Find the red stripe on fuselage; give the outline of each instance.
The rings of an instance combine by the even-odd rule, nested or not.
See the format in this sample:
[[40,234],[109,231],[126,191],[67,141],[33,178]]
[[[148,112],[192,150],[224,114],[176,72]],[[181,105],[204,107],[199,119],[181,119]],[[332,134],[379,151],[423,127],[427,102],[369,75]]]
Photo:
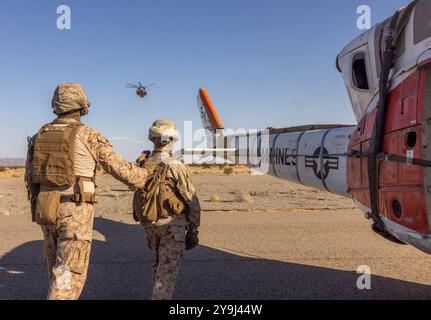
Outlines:
[[[413,158],[423,159],[423,103],[426,79],[431,76],[431,69],[417,70],[406,79],[389,94],[386,114],[383,147],[385,153],[404,156],[413,155]],[[393,221],[412,230],[423,233],[430,233],[430,228],[428,218],[428,212],[425,200],[426,188],[424,180],[424,168],[420,166],[387,161],[380,161],[379,168],[379,202],[381,214]],[[349,157],[347,163],[347,175],[348,185],[352,195],[360,203],[369,208],[371,207],[369,194],[368,173],[368,161],[367,157],[359,158]],[[370,138],[372,133],[376,109],[369,112],[359,123],[350,140],[349,149],[364,153],[368,151]],[[411,144],[413,139],[408,143],[409,137],[415,137],[415,144]],[[401,217],[397,208],[400,203],[402,212]]]

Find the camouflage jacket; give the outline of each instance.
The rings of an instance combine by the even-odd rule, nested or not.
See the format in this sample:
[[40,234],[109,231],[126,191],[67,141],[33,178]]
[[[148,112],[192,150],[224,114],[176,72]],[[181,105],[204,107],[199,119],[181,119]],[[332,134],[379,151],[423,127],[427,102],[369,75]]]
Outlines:
[[[186,216],[187,222],[191,228],[197,228],[200,226],[201,208],[199,200],[197,196],[195,187],[190,176],[188,166],[178,159],[173,154],[168,151],[154,151],[145,163],[144,167],[151,173],[161,161],[168,165],[168,170],[166,176],[166,180],[172,182],[170,183],[176,187],[176,189],[187,206]],[[182,216],[170,219],[160,219],[155,225],[176,224],[182,225],[183,221]]]
[[[97,131],[84,125],[83,125],[78,130],[77,135],[91,155],[95,163],[95,169],[94,176],[102,168],[106,172],[118,180],[129,186],[136,188],[140,188],[144,187],[149,172],[146,169],[140,168],[123,159],[114,149],[107,139]],[[28,185],[31,180],[31,164],[33,156],[33,148],[37,135],[29,140],[29,145],[27,157],[25,180]],[[62,121],[77,121],[72,119],[65,119]]]

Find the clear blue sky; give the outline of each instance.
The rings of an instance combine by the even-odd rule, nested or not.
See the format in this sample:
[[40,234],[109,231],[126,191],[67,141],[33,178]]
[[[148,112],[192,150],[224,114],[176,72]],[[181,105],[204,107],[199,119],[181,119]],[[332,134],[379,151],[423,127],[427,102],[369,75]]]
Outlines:
[[[372,7],[372,24],[389,17],[399,7],[407,4],[409,0],[321,0],[305,1],[279,0],[257,1],[253,0],[115,1],[84,0],[40,1],[1,0],[0,5],[0,157],[24,156],[26,151],[26,137],[35,133],[40,126],[53,118],[50,108],[51,94],[58,83],[69,81],[82,82],[92,102],[91,112],[83,121],[108,137],[119,151],[130,160],[148,144],[136,141],[146,141],[148,128],[154,119],[164,117],[172,118],[182,126],[183,120],[192,120],[195,127],[201,127],[196,105],[197,89],[203,85],[207,88],[226,127],[263,128],[270,126],[281,127],[310,123],[355,123],[340,74],[335,70],[335,59],[340,50],[361,32],[356,27],[356,8],[363,3]],[[132,91],[124,88],[124,83],[137,81],[159,85],[146,100],[139,100]],[[72,12],[72,30],[61,31],[56,28],[57,8],[61,4],[70,5]],[[131,140],[122,140],[117,137],[124,137]]]

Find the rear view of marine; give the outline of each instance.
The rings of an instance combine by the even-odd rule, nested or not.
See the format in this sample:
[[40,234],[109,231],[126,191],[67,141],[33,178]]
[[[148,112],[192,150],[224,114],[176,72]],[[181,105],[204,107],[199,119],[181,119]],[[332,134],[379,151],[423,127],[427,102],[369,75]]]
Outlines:
[[43,126],[36,135],[29,140],[25,179],[31,203],[33,221],[41,225],[44,236],[44,256],[48,267],[49,285],[48,300],[72,300],[80,298],[86,279],[91,247],[94,211],[94,205],[97,201],[95,179],[97,172],[102,169],[120,181],[135,188],[143,188],[148,174],[146,169],[140,168],[124,160],[113,148],[106,138],[95,130],[81,123],[81,116],[88,114],[90,103],[81,85],[76,83],[64,83],[56,88],[52,101],[52,108],[58,119]]
[[148,244],[154,255],[154,284],[152,296],[152,300],[168,300],[172,298],[184,251],[193,249],[199,244],[198,231],[200,225],[201,209],[195,188],[186,165],[177,159],[172,149],[174,144],[179,139],[179,134],[173,121],[166,119],[155,120],[149,131],[149,139],[154,145],[153,153],[145,153],[138,160],[139,165],[147,169],[149,174],[145,188],[138,190],[135,194],[133,205],[135,220],[140,221],[146,233]]

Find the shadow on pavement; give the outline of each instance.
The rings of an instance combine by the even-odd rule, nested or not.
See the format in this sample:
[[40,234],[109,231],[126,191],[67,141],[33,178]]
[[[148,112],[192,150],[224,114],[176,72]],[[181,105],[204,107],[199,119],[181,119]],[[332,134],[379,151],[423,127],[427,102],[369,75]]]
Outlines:
[[[351,272],[263,259],[246,258],[203,246],[191,252],[187,252],[178,280],[174,298],[179,299],[408,299],[431,299],[431,289],[425,285],[376,276],[372,276],[372,291],[360,291],[355,287],[358,276],[355,272]],[[146,244],[144,233],[138,226],[97,218],[95,222],[95,229],[105,237],[106,241],[94,240],[88,280],[81,299],[147,299],[151,293],[153,276],[152,271],[152,255]],[[0,299],[44,299],[47,291],[47,282],[45,266],[42,260],[42,241],[32,241],[18,247],[0,258]]]

